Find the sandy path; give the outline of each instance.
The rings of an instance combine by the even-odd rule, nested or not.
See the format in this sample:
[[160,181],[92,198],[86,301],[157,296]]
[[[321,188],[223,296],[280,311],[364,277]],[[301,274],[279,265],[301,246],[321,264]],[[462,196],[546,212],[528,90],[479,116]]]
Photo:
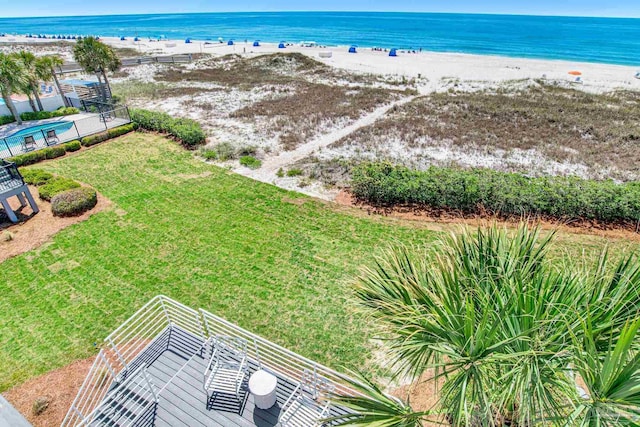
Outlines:
[[311,155],[317,150],[321,148],[326,147],[361,128],[372,124],[376,121],[381,118],[392,108],[409,102],[416,98],[411,96],[393,102],[384,106],[378,108],[372,112],[364,116],[347,126],[322,135],[306,143],[301,145],[294,150],[282,152],[278,155],[265,159],[259,169],[253,170],[241,167],[235,171],[241,174],[264,182],[273,182],[279,169],[284,169],[288,166]]

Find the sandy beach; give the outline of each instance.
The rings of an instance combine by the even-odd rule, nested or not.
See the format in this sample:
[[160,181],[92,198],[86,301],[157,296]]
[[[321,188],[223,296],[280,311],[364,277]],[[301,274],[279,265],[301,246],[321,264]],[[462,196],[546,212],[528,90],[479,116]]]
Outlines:
[[[455,53],[442,53],[426,51],[414,53],[398,50],[398,57],[389,57],[388,52],[374,51],[370,48],[359,48],[356,54],[348,53],[348,46],[304,47],[296,42],[281,50],[276,43],[261,43],[261,47],[254,47],[252,41],[239,41],[230,46],[225,43],[199,41],[195,40],[190,43],[180,40],[151,41],[147,38],[135,43],[132,37],[124,41],[114,37],[105,37],[100,39],[115,47],[137,50],[142,55],[167,55],[204,53],[219,56],[234,54],[250,56],[279,52],[299,52],[331,66],[352,71],[382,75],[394,75],[419,80],[418,84],[421,94],[448,89],[451,80],[459,80],[459,89],[464,90],[484,89],[487,85],[529,79],[546,79],[550,81],[564,83],[589,92],[599,93],[620,89],[640,90],[640,79],[634,77],[640,70],[633,67],[607,64],[534,59]],[[35,43],[51,43],[59,40],[29,38],[22,36],[3,37],[0,42]],[[580,70],[583,84],[573,83],[575,77],[567,73]],[[331,52],[331,58],[320,58],[320,52]]]

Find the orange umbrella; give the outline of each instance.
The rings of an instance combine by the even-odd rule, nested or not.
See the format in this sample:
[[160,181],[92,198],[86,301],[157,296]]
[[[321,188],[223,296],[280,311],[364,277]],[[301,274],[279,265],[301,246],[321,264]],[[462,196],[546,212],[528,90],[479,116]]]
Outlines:
[[579,76],[583,74],[579,71],[571,71],[567,73],[570,75]]

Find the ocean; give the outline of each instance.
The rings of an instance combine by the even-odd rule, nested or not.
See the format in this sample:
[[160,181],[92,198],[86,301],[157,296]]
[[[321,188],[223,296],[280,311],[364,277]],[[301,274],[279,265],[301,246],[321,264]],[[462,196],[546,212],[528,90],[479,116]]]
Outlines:
[[216,40],[220,37],[226,39],[272,42],[285,41],[289,42],[312,41],[328,45],[357,45],[361,47],[410,48],[441,52],[450,52],[532,58],[567,60],[640,66],[640,19],[461,14],[345,12],[273,12],[269,13],[220,13],[59,17],[17,18],[0,18],[0,33],[15,34],[58,34],[116,36],[165,37],[172,39]]

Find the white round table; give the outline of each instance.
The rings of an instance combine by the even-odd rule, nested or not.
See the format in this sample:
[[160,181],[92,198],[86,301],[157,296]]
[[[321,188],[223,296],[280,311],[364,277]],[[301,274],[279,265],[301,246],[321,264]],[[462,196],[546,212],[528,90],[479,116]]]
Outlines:
[[276,399],[277,377],[264,370],[259,370],[252,374],[249,380],[249,389],[254,398],[254,402],[257,407],[261,409],[267,409],[272,407],[276,403]]

